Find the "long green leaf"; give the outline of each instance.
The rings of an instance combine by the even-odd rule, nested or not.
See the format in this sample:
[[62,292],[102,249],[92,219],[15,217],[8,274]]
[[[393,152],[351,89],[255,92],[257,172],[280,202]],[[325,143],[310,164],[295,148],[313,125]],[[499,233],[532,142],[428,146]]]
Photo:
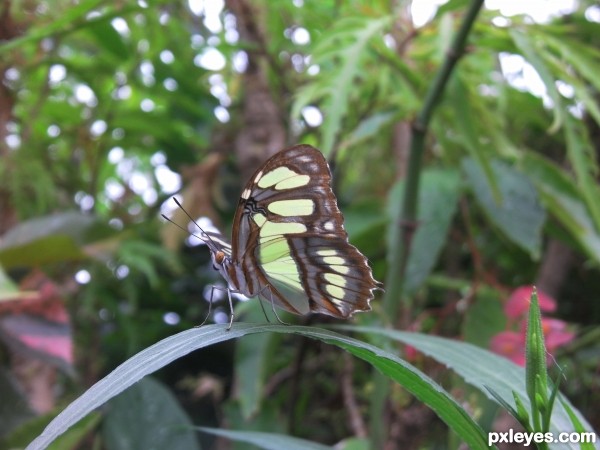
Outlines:
[[[428,170],[423,173],[422,186],[419,192],[419,199],[418,218],[419,226],[414,236],[403,285],[404,293],[408,295],[418,289],[426,279],[433,269],[441,251],[446,242],[446,237],[457,208],[461,188],[459,175],[457,171],[447,170]],[[397,217],[404,189],[404,182],[396,185],[390,193],[388,203],[389,217]],[[392,240],[390,235],[387,240]]]
[[[582,42],[563,35],[558,36],[552,35],[547,32],[541,32],[535,35],[559,52],[561,56],[585,78],[588,82],[594,86],[596,90],[600,90],[600,80],[598,76],[600,72],[600,52],[597,47],[589,46]],[[542,27],[540,30],[545,31]]]
[[204,427],[197,428],[204,432],[215,435],[224,437],[237,442],[242,442],[255,445],[267,450],[278,450],[282,449],[291,450],[333,450],[331,447],[305,440],[275,433],[267,433],[251,431],[236,431],[212,428]]
[[3,235],[0,244],[0,262],[4,267],[9,268],[21,266],[25,267],[63,261],[85,259],[86,255],[81,247],[88,231],[97,220],[93,217],[76,212],[66,212],[29,220],[19,224]]
[[[326,96],[323,109],[325,119],[322,127],[323,131],[323,136],[320,148],[326,156],[332,151],[343,119],[348,109],[348,103],[351,98],[351,91],[354,87],[354,82],[360,68],[361,60],[370,39],[379,34],[390,23],[391,17],[376,18],[350,17],[337,22],[335,27],[322,39],[315,49],[313,55],[315,63],[323,65],[334,63],[340,70],[329,71],[328,79],[314,82],[318,87],[310,83],[306,88],[313,94],[322,94]],[[305,104],[298,106],[298,100],[294,110],[298,111],[311,101],[318,100],[313,96],[307,95],[301,90],[297,98],[302,100]]]
[[597,262],[600,262],[600,234],[596,228],[582,197],[580,190],[570,178],[555,164],[542,156],[532,153],[526,153],[522,161],[523,167],[529,177],[534,183],[546,207],[581,246],[581,249]]
[[598,174],[598,163],[595,158],[595,150],[587,135],[586,130],[582,127],[582,123],[575,120],[569,115],[565,120],[565,130],[569,160],[573,166],[581,192],[595,225],[596,231],[600,231],[600,206],[598,200],[599,193],[596,178]]
[[86,0],[72,7],[59,17],[45,25],[32,28],[27,34],[19,38],[14,39],[0,46],[0,55],[16,48],[30,42],[34,42],[66,30],[70,30],[74,27],[75,23],[84,18],[85,15],[103,3],[103,0]]
[[191,419],[181,406],[174,394],[160,382],[151,377],[147,377],[110,401],[103,423],[103,436],[107,450],[144,450],[151,449],[190,450],[201,450]]
[[[491,390],[516,409],[513,395],[513,391],[517,393],[520,398],[528,398],[525,383],[525,369],[500,356],[470,344],[434,336],[378,328],[341,326],[336,328],[381,336],[409,345],[449,367],[464,379],[468,383],[476,387],[492,400],[496,400],[489,391]],[[575,431],[568,413],[563,406],[557,404],[553,413],[550,424],[550,431],[557,436],[560,432]],[[592,430],[591,426],[566,398],[559,394],[559,399],[571,408],[585,429]],[[558,444],[552,448],[559,450],[572,449],[578,449],[577,444]]]
[[494,173],[491,166],[492,158],[490,158],[487,147],[481,144],[482,135],[478,126],[480,118],[475,107],[475,102],[482,102],[478,96],[473,95],[472,89],[468,88],[466,82],[457,77],[448,86],[446,94],[453,110],[453,119],[455,123],[457,133],[465,148],[471,157],[481,169],[488,185],[491,189],[494,200],[499,203],[503,200],[499,185],[498,175]]
[[565,119],[565,110],[563,106],[562,98],[555,84],[555,78],[547,65],[540,55],[531,38],[519,29],[511,29],[509,33],[517,47],[526,59],[535,69],[544,83],[548,94],[554,103],[555,107],[553,108],[554,116],[554,121],[550,128],[551,132],[557,131]]
[[92,411],[149,374],[165,366],[174,360],[200,348],[247,335],[264,332],[292,333],[319,340],[337,346],[370,363],[388,377],[397,382],[436,412],[445,423],[473,449],[489,448],[482,430],[453,398],[436,383],[420,371],[393,354],[369,344],[329,331],[315,328],[274,325],[236,323],[229,332],[223,325],[212,325],[191,329],[165,339],[144,350],[122,364],[103,379],[98,382],[72,403],[48,425],[44,432],[28,446],[26,450],[37,450],[46,448],[55,438]]

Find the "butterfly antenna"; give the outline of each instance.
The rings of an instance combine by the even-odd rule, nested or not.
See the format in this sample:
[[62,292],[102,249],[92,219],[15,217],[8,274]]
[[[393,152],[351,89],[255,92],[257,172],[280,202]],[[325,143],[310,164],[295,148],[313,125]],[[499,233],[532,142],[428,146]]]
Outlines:
[[[207,234],[197,222],[187,211],[181,204],[177,199],[176,197],[173,197],[173,199],[177,205],[186,215],[190,220],[193,224],[194,223],[201,232],[201,236],[205,236],[205,240],[201,237],[194,234],[191,235],[193,235],[204,241],[207,240],[216,248],[217,248],[217,246],[213,240],[211,239],[210,235]],[[183,229],[182,227],[176,224],[179,228]],[[171,220],[167,219],[168,220],[172,223],[173,223]],[[162,216],[166,218],[164,215]]]
[[[161,214],[161,215],[165,220],[174,225],[178,228],[187,233],[189,233],[189,230],[186,229],[180,225],[176,223],[171,219],[164,214]],[[191,233],[191,235],[203,241],[204,239],[200,238],[202,237],[194,233]]]

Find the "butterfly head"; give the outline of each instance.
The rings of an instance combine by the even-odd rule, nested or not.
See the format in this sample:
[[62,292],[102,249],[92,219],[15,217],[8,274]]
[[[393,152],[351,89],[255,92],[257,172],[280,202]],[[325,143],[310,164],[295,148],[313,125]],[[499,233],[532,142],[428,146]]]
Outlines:
[[231,265],[231,253],[229,245],[218,237],[216,233],[208,233],[204,231],[198,235],[210,250],[213,268],[217,271],[228,281],[230,277],[228,272]]
[[213,268],[218,271],[222,273],[227,265],[229,259],[225,253],[225,252],[209,244],[209,248],[211,253]]
[[[221,273],[228,281],[229,278],[228,273],[228,269],[231,264],[231,244],[217,231],[209,231],[202,228],[196,220],[192,217],[175,197],[172,198],[175,202],[187,216],[200,232],[198,234],[194,233],[192,235],[199,239],[209,248],[214,269]],[[187,230],[174,222],[164,214],[161,216],[167,221],[172,223],[184,231],[188,231]]]
[[225,259],[226,257],[225,253],[221,251],[215,251],[217,252],[213,252],[213,259],[215,263],[221,265]]

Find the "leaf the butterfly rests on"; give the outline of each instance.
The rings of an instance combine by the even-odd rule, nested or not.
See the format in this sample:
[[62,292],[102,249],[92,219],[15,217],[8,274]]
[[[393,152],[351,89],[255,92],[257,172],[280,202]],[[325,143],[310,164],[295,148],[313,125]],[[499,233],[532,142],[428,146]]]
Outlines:
[[265,162],[250,179],[241,194],[233,222],[232,240],[230,245],[219,233],[201,233],[199,237],[207,244],[211,252],[214,266],[228,282],[230,288],[249,297],[257,296],[295,314],[321,313],[345,319],[355,312],[371,310],[370,301],[373,297],[373,290],[382,286],[373,277],[366,258],[350,243],[343,225],[343,218],[331,187],[331,175],[327,162],[320,151],[308,145],[298,145],[281,151]]

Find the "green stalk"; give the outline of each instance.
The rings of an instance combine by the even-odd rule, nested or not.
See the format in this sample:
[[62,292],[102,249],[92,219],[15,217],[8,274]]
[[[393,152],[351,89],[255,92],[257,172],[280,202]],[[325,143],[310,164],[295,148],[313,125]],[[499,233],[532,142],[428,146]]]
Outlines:
[[386,294],[383,301],[385,314],[393,321],[397,320],[403,288],[403,280],[410,252],[410,247],[413,235],[417,227],[417,207],[419,191],[419,185],[425,148],[425,139],[432,116],[456,64],[463,54],[467,38],[479,11],[483,5],[484,0],[472,0],[463,22],[447,52],[447,56],[435,77],[426,95],[422,109],[413,122],[412,127],[412,136],[405,190],[402,207],[398,217],[393,218],[389,266],[386,279]]
[[[386,315],[393,324],[397,321],[403,288],[403,280],[406,269],[412,238],[416,227],[418,192],[423,160],[425,139],[434,110],[440,99],[454,67],[463,54],[467,38],[479,11],[485,0],[472,0],[464,20],[449,49],[443,64],[436,75],[425,98],[424,105],[412,124],[412,137],[405,190],[402,207],[398,216],[392,219],[392,235],[390,245],[390,257],[386,281],[386,293],[382,303]],[[372,448],[383,448],[388,436],[385,420],[385,412],[390,390],[389,381],[377,372],[373,378],[374,388],[370,408],[371,413],[370,434]],[[405,303],[405,311],[409,312],[411,308]]]

